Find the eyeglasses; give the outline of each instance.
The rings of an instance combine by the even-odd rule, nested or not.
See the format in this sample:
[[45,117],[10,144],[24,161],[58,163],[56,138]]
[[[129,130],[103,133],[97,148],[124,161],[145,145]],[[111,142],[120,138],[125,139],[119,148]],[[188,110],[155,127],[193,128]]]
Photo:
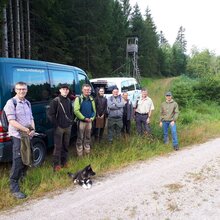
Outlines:
[[21,91],[26,91],[28,89],[26,88],[16,88],[16,90]]

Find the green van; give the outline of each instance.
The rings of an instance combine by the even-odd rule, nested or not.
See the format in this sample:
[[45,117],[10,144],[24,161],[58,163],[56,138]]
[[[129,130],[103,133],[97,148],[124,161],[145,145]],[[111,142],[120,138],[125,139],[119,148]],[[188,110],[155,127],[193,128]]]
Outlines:
[[[90,84],[89,80],[86,74],[82,69],[72,66],[48,62],[32,60],[9,58],[0,58],[0,114],[8,99],[9,99],[15,95],[14,88],[15,83],[21,81],[26,82],[28,86],[28,92],[26,98],[31,102],[33,114],[36,126],[36,132],[40,135],[36,135],[33,140],[33,145],[34,165],[37,166],[41,165],[45,158],[47,150],[48,149],[53,147],[53,128],[47,117],[47,113],[50,100],[57,96],[59,91],[58,88],[60,83],[67,83],[70,87],[70,97],[73,101],[74,97],[81,94],[81,88],[84,83]],[[4,131],[0,122],[0,162],[7,162],[12,160],[12,143],[8,133]],[[76,135],[76,130],[73,129],[73,135]]]

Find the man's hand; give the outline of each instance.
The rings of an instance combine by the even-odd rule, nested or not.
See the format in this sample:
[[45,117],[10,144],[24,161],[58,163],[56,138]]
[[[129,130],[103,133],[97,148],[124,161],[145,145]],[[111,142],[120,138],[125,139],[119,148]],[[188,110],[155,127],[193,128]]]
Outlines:
[[29,135],[30,131],[29,128],[24,127],[26,128],[23,129],[21,129]]
[[151,123],[150,122],[150,118],[148,116],[147,120],[147,124]]
[[84,121],[86,122],[90,122],[93,121],[89,118],[85,118]]
[[159,126],[162,127],[162,122],[161,123],[160,121]]
[[176,121],[171,121],[170,125],[171,123],[171,126],[174,126],[175,122]]
[[35,134],[35,130],[31,130],[28,135],[31,137],[33,137]]

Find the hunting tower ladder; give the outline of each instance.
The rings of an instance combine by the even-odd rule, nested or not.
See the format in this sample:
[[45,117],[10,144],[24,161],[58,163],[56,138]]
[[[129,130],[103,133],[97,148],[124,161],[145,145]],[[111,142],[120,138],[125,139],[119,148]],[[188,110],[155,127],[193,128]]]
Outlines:
[[131,62],[128,62],[127,71],[131,75],[139,81],[140,81],[140,72],[138,66],[138,37],[136,36],[130,36],[128,37],[127,38],[126,56],[126,59]]

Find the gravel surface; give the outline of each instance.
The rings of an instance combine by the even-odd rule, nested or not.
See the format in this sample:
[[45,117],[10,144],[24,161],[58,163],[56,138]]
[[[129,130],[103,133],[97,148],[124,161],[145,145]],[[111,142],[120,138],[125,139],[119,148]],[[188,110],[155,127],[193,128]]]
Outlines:
[[0,213],[0,220],[62,220],[111,220],[115,219],[156,220],[160,219],[165,220],[180,220],[184,219],[207,220],[215,220],[220,219],[220,138],[202,144],[190,147],[170,154],[166,156],[156,158],[130,166],[117,172],[100,177],[94,179],[94,183],[92,188],[87,190],[79,186],[74,186],[63,192],[57,195],[42,198],[42,199],[29,202],[10,211]]

